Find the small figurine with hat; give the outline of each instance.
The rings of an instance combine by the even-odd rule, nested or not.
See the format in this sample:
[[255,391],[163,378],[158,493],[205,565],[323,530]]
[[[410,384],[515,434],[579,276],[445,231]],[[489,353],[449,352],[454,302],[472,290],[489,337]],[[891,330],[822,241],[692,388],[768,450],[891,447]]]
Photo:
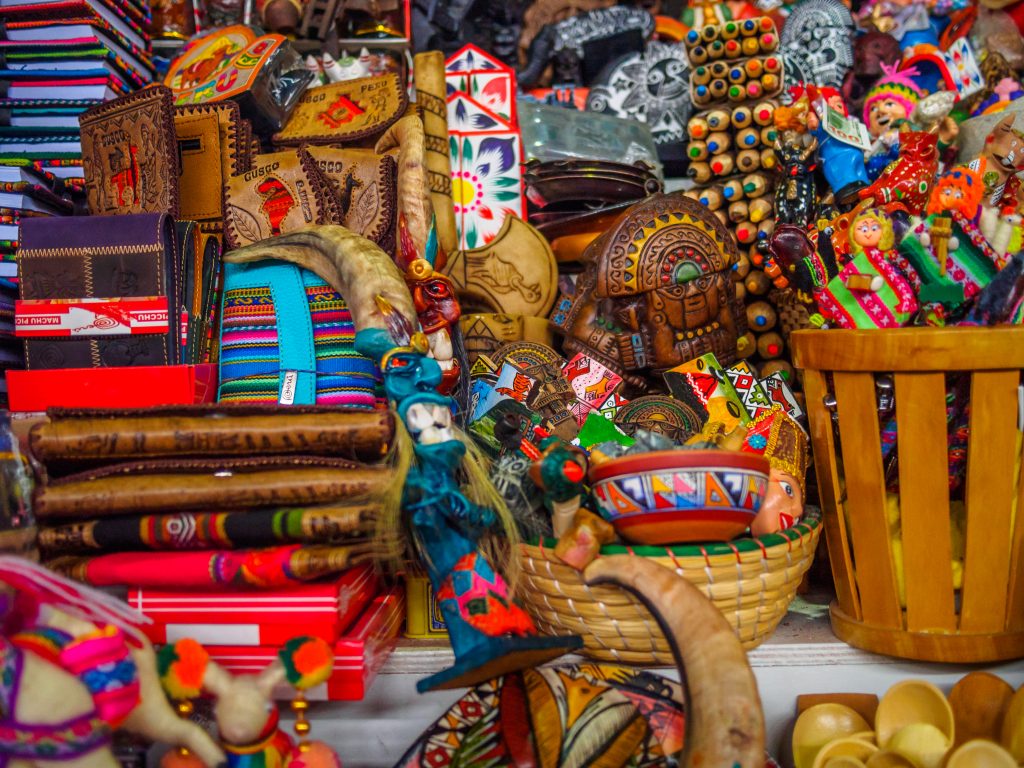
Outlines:
[[770,410],[764,412],[748,425],[741,451],[764,455],[770,463],[769,485],[766,497],[751,527],[751,535],[758,536],[783,530],[795,524],[803,516],[805,493],[805,475],[809,459],[808,440],[803,428],[777,404]]
[[869,133],[875,144],[869,156],[867,167],[869,177],[873,179],[891,162],[899,155],[899,131],[907,123],[923,93],[913,78],[919,73],[913,68],[901,70],[896,66],[881,64],[884,75],[868,92],[864,104],[863,114]]

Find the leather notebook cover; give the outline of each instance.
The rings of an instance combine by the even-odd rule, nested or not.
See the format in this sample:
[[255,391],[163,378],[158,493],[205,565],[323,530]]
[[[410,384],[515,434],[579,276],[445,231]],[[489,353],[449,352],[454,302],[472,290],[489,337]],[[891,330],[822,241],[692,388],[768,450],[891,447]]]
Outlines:
[[[198,222],[205,229],[214,228],[220,232],[223,225],[223,196],[225,183],[234,175],[247,170],[248,145],[241,143],[248,138],[243,135],[239,107],[233,100],[213,103],[181,106],[175,107],[174,120],[178,152],[181,162],[180,190],[181,194],[180,218]],[[243,152],[247,157],[243,168]]]
[[373,241],[389,254],[394,251],[397,204],[397,164],[391,155],[379,155],[369,149],[345,149],[311,146],[305,149],[315,161],[319,170],[330,182],[339,200],[341,223],[350,230]]
[[197,510],[206,508],[237,509],[257,507],[326,504],[375,497],[384,492],[394,478],[390,467],[372,466],[343,459],[302,456],[271,456],[256,458],[171,459],[126,462],[46,482],[36,487],[33,508],[39,518],[62,516],[87,517]]
[[187,407],[169,406],[154,408],[85,410],[53,408],[47,411],[48,421],[34,425],[29,440],[33,456],[45,464],[51,477],[55,464],[63,467],[159,458],[243,457],[254,455],[300,454],[344,458],[357,461],[380,462],[387,456],[394,436],[394,416],[390,411],[308,406],[234,405],[222,403]]
[[302,144],[359,146],[372,147],[379,136],[406,112],[408,100],[405,90],[401,85],[397,74],[391,73],[382,76],[355,79],[307,89],[282,131],[274,135],[273,141],[276,146],[298,146]]
[[82,155],[89,211],[94,215],[153,213],[169,213],[175,218],[179,213],[179,169],[177,149],[174,139],[174,112],[172,91],[164,86],[153,86],[95,107],[80,115]]
[[20,275],[19,294],[21,299],[50,300],[74,300],[161,297],[167,300],[169,326],[165,332],[124,335],[105,335],[99,327],[94,335],[87,330],[76,335],[59,335],[25,339],[26,369],[83,368],[109,366],[144,366],[177,364],[179,357],[180,325],[172,309],[181,305],[177,268],[179,257],[173,220],[167,214],[137,214],[112,217],[87,217],[27,218],[21,222]]
[[250,171],[232,177],[227,184],[226,203],[225,239],[231,248],[237,248],[309,225],[339,223],[340,217],[337,198],[328,181],[319,171],[310,156],[304,150],[288,150],[281,152],[259,155]]

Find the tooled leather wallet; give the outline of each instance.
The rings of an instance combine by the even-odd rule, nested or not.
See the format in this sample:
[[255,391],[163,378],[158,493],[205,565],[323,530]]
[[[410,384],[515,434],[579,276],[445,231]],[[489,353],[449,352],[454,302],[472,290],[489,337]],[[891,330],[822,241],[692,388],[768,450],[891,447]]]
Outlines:
[[303,95],[283,130],[273,136],[274,146],[298,146],[302,144],[373,147],[376,140],[407,111],[408,97],[396,74],[390,73],[382,76],[349,80],[308,89]]
[[248,134],[244,132],[238,104],[232,101],[177,106],[174,112],[174,123],[178,152],[181,163],[180,189],[181,193],[180,218],[196,221],[204,231],[221,231],[223,224],[223,192],[225,183],[234,175],[248,170],[249,151]]
[[313,159],[321,173],[329,180],[339,200],[342,224],[351,231],[373,241],[388,253],[394,251],[397,210],[397,166],[392,156],[376,154],[373,150],[309,146],[305,149]]
[[337,196],[308,153],[301,149],[258,155],[249,172],[231,177],[227,185],[225,207],[225,239],[230,247],[237,248],[309,225],[340,223]]
[[179,163],[175,141],[173,95],[168,87],[156,85],[92,108],[80,116],[82,159],[86,182],[87,200],[90,212],[95,215],[151,213],[169,213],[176,218],[179,214]]
[[16,317],[17,335],[25,339],[26,369],[40,369],[177,364],[181,340],[179,319],[174,310],[182,305],[174,221],[168,214],[136,214],[113,217],[82,217],[30,218],[22,220],[19,256],[21,276]]

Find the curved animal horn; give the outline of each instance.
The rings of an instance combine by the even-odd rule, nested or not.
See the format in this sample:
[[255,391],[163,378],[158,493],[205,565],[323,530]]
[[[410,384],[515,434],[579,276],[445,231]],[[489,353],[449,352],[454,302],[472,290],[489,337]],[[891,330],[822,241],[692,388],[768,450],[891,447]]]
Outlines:
[[[427,175],[425,148],[425,134],[422,122],[417,115],[407,114],[394,124],[378,139],[374,151],[380,155],[397,147],[398,181],[398,208],[405,216],[407,226],[419,256],[425,255],[433,211]],[[434,265],[439,269],[444,267],[444,262]]]
[[634,593],[645,603],[659,623],[673,649],[687,693],[686,728],[683,765],[693,768],[700,766],[725,766],[729,768],[762,768],[765,760],[765,724],[755,679],[737,637],[718,609],[690,583],[669,569],[640,557],[623,555],[600,557],[587,567],[583,576],[588,585],[611,582]]
[[345,298],[351,313],[356,332],[373,328],[388,331],[388,326],[376,300],[379,295],[415,326],[417,317],[410,293],[403,277],[389,256],[373,242],[337,225],[313,225],[226,253],[224,262],[245,263],[267,259],[276,259],[292,263],[309,270],[321,277]]

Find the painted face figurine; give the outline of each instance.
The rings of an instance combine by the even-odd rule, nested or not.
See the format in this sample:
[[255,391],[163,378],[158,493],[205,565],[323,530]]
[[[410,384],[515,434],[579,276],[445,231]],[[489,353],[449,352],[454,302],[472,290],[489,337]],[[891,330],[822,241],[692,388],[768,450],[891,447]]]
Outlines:
[[452,391],[460,377],[460,365],[454,354],[453,335],[460,332],[458,324],[461,312],[454,285],[449,277],[434,269],[439,256],[443,262],[434,227],[430,228],[424,258],[417,257],[414,245],[402,215],[399,222],[400,246],[399,266],[404,268],[405,279],[414,303],[419,321],[428,341],[431,356],[437,361],[443,372],[439,391],[446,393]]
[[769,486],[766,497],[751,527],[751,533],[755,536],[760,536],[789,528],[803,516],[805,475],[808,462],[808,446],[807,437],[800,425],[777,405],[773,409],[762,414],[750,425],[741,451],[764,455],[770,462]]
[[[860,253],[866,253],[873,263],[885,262],[899,272],[900,277],[906,281],[916,291],[920,291],[921,279],[908,260],[895,247],[895,236],[892,220],[882,208],[868,209],[854,217],[849,231],[850,245],[850,252],[855,259]],[[883,270],[882,278],[889,278],[888,274]]]
[[920,88],[912,79],[918,72],[913,68],[902,70],[882,64],[881,68],[885,74],[869,91],[864,103],[864,121],[872,138],[877,139],[887,132],[898,131],[901,124],[910,118],[917,103],[923,95]]

